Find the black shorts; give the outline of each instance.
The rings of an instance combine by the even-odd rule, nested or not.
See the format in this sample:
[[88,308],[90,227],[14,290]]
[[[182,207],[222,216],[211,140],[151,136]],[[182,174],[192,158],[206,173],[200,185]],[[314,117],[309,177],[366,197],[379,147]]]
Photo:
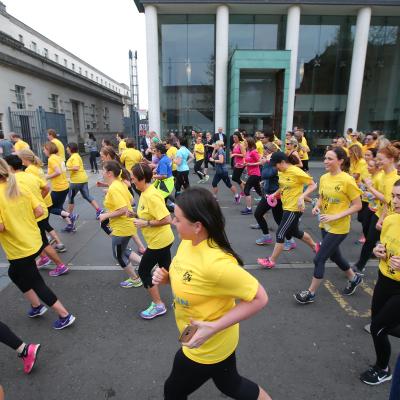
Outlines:
[[281,222],[276,233],[276,243],[284,243],[285,238],[289,240],[293,237],[300,239],[302,239],[305,233],[299,229],[299,220],[302,215],[302,212],[296,212],[284,210]]
[[42,241],[42,249],[48,246],[49,244],[46,233],[52,231],[53,229],[49,224],[49,216],[46,217],[46,218],[42,220],[37,222],[41,235]]

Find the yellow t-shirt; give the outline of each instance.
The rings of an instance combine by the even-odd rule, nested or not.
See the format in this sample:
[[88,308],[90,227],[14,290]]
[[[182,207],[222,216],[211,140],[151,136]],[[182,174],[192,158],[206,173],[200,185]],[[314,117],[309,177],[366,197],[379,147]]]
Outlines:
[[22,140],[18,140],[14,145],[15,152],[16,151],[20,151],[24,149],[28,149],[30,148],[29,144],[24,141],[21,139]]
[[400,214],[397,213],[389,215],[384,219],[380,238],[380,242],[385,246],[386,250],[386,259],[380,260],[379,267],[380,272],[385,276],[396,281],[400,281],[400,271],[394,270],[390,268],[389,263],[390,257],[395,256],[400,256],[400,237],[399,233],[400,219]]
[[[392,192],[394,184],[397,180],[400,180],[400,176],[398,174],[396,169],[395,169],[389,173],[388,174],[384,173],[382,182],[381,186],[382,192],[381,192],[384,196],[385,198],[385,202],[387,203],[386,212],[387,210],[387,215],[389,215],[393,213],[392,204]],[[382,212],[385,208],[386,207],[382,207]]]
[[171,159],[172,163],[172,169],[173,171],[177,170],[177,168],[176,164],[173,160],[176,158],[176,154],[178,150],[177,148],[171,145],[169,149],[167,151],[167,156]]
[[[44,181],[47,186],[47,183],[43,169],[33,164],[30,164],[25,170],[25,172],[33,175]],[[44,200],[47,208],[51,207],[53,203],[52,200],[51,195],[49,190],[49,193],[45,196]]]
[[119,154],[123,154],[122,153],[126,148],[126,143],[124,139],[123,139],[119,142],[118,147]]
[[256,145],[256,149],[260,156],[261,157],[263,156],[264,152],[264,148],[262,142],[259,140],[258,139],[255,143]]
[[38,177],[23,171],[15,173],[16,180],[19,187],[24,189],[32,193],[39,203],[43,210],[43,215],[36,219],[38,222],[47,218],[48,214],[47,205],[41,193],[41,189],[47,187],[47,182],[42,180]]
[[[73,183],[84,183],[88,182],[88,177],[84,168],[82,159],[78,153],[72,153],[69,159],[67,160],[66,165],[70,175],[70,182]],[[79,170],[76,171],[69,169],[73,167],[79,167]]]
[[[309,160],[309,156],[307,151],[303,150],[300,147],[298,152],[300,157],[300,160]],[[309,150],[308,144],[306,139],[303,135],[301,142],[300,141],[300,145]]]
[[[234,257],[223,252],[220,248],[210,247],[206,239],[194,247],[191,241],[183,239],[172,262],[169,270],[169,274],[174,300],[174,309],[177,326],[180,334],[191,319],[202,321],[214,321],[219,319],[235,307],[235,300],[252,301],[256,295],[259,285],[258,281],[238,264]],[[183,352],[189,359],[202,364],[214,364],[222,361],[229,357],[236,349],[239,339],[239,324],[235,324],[214,335],[198,348],[192,349],[182,347]]]
[[[335,215],[348,209],[351,202],[360,196],[362,192],[359,188],[354,178],[345,172],[341,172],[336,175],[332,175],[329,173],[324,174],[320,179],[319,190],[319,194],[322,200],[322,205],[320,210],[321,214]],[[347,234],[350,230],[350,226],[351,216],[349,215],[338,220],[327,223],[320,223],[319,227],[332,234]]]
[[365,159],[361,158],[356,162],[351,162],[349,171],[350,175],[356,174],[360,174],[356,182],[359,183],[364,179],[368,177],[369,175],[367,161],[366,163]]
[[348,148],[353,147],[351,146],[356,145],[358,146],[362,149],[363,149],[363,145],[358,141],[353,141],[348,144]]
[[298,167],[290,165],[285,172],[278,172],[279,180],[279,185],[281,193],[281,199],[284,210],[297,212],[299,211],[297,202],[299,197],[303,192],[303,184],[309,185],[312,181],[314,179]]
[[58,151],[57,155],[64,161],[65,161],[65,151],[63,143],[58,139],[55,138],[50,141],[53,143],[57,146]]
[[[204,146],[201,142],[200,144],[196,143],[194,146],[195,159],[196,161],[203,160],[204,158]],[[201,153],[198,153],[199,152]]]
[[139,150],[132,148],[126,148],[125,151],[124,149],[120,158],[121,162],[124,164],[126,169],[131,173],[132,167],[139,163],[140,163],[143,157],[141,152]]
[[48,159],[48,176],[54,173],[57,167],[61,172],[61,174],[55,177],[50,179],[53,192],[54,191],[63,191],[68,189],[69,185],[66,174],[66,169],[64,161],[56,154],[52,154]]
[[10,199],[6,196],[7,184],[4,182],[0,184],[0,223],[4,224],[5,230],[0,233],[0,243],[4,250],[8,260],[14,260],[27,257],[37,253],[42,245],[42,239],[34,214],[33,210],[39,206],[39,202],[34,195],[22,187],[18,187],[21,193],[18,197]]
[[[125,183],[118,179],[115,179],[109,187],[104,200],[104,205],[110,213],[125,207],[132,212],[132,196]],[[124,215],[112,218],[110,218],[110,226],[112,230],[112,235],[117,236],[128,237],[137,234],[137,230],[133,222],[133,218],[130,218]]]
[[[164,199],[158,190],[152,185],[141,193],[137,209],[138,217],[146,221],[155,220],[159,221],[171,214],[166,207]],[[171,244],[174,240],[174,236],[170,224],[157,227],[143,227],[142,230],[143,236],[149,249],[159,249],[164,248]]]
[[340,148],[344,150],[347,156],[348,158],[349,156],[349,151],[347,147],[338,146],[340,147]]

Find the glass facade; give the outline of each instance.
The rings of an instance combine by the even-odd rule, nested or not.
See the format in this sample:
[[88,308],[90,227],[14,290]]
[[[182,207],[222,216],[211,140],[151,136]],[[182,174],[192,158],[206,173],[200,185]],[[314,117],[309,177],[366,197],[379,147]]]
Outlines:
[[358,128],[364,131],[376,129],[383,130],[386,136],[392,139],[398,138],[398,134],[400,129],[400,17],[372,17],[371,22],[367,52],[360,110]]
[[301,16],[300,31],[295,106],[294,125],[304,128],[307,132],[307,139],[313,146],[324,144],[323,139],[343,134],[344,123],[351,66],[356,18],[344,16]]
[[160,95],[161,127],[162,135],[171,130],[188,133],[193,129],[204,131],[214,131],[214,101],[215,39],[215,15],[159,15],[159,23]]

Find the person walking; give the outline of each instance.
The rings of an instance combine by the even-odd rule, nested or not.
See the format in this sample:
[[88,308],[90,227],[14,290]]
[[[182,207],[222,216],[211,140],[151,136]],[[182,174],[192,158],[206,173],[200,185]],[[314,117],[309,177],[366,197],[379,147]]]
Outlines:
[[89,152],[89,157],[91,168],[91,173],[95,173],[98,174],[99,170],[98,172],[97,157],[99,157],[100,156],[98,148],[97,141],[93,133],[89,133],[89,137],[87,143],[88,148]]
[[190,161],[194,159],[193,155],[187,148],[187,138],[183,137],[179,139],[179,149],[176,154],[174,161],[177,166],[177,176],[175,184],[176,198],[181,192],[182,188],[186,189],[190,186],[189,177],[189,165]]
[[58,151],[56,154],[60,157],[63,162],[65,162],[66,158],[65,155],[65,151],[64,144],[57,138],[57,134],[55,130],[53,129],[48,129],[47,134],[48,140],[54,144],[55,144],[58,150]]

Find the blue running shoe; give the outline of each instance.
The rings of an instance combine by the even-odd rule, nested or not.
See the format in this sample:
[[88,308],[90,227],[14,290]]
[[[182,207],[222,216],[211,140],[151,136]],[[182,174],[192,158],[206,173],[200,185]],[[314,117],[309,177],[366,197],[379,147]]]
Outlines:
[[61,317],[53,323],[53,328],[57,330],[60,330],[65,328],[71,325],[75,322],[75,318],[72,314],[68,314],[65,318],[61,318]]
[[79,217],[79,214],[75,214],[74,213],[70,214],[70,217],[71,223],[73,227],[73,231],[77,230],[76,229],[76,223]]
[[153,301],[148,308],[140,313],[141,318],[149,320],[161,315],[166,314],[167,310],[164,304],[157,305]]
[[37,307],[31,307],[31,309],[28,313],[28,315],[30,318],[34,318],[39,317],[46,313],[48,309],[47,308],[47,307],[42,304],[41,304]]

